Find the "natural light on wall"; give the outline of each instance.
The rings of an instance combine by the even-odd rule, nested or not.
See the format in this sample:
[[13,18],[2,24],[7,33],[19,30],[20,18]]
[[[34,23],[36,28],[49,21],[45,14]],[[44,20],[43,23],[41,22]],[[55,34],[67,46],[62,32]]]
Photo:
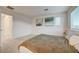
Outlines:
[[71,29],[79,30],[79,7],[76,8],[76,9],[72,11],[71,16]]
[[60,26],[61,24],[61,17],[55,17],[55,25]]

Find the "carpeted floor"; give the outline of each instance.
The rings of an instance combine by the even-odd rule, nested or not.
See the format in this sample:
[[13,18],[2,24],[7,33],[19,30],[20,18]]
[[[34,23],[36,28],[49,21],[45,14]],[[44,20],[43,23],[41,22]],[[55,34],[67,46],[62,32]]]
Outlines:
[[63,37],[58,36],[48,35],[40,34],[42,35],[39,35],[29,40],[24,41],[20,46],[24,46],[33,52],[38,53],[70,53],[77,52],[77,50],[73,47],[68,44],[68,40],[67,40]]

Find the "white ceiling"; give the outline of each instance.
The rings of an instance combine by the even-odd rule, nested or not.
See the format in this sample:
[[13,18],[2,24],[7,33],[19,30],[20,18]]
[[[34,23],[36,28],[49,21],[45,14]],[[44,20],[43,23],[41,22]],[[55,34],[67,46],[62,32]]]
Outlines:
[[[69,8],[68,6],[13,6],[14,10],[14,11],[27,15],[32,17],[37,16],[45,15],[49,14],[58,13],[66,12]],[[44,11],[44,9],[45,9],[48,8],[48,11]]]

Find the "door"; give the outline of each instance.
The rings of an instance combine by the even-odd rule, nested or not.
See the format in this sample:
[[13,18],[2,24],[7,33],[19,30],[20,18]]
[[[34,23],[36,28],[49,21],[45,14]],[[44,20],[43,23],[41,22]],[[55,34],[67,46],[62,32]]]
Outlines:
[[12,39],[12,16],[7,14],[2,13],[1,16],[1,51],[2,49],[6,44],[8,40]]

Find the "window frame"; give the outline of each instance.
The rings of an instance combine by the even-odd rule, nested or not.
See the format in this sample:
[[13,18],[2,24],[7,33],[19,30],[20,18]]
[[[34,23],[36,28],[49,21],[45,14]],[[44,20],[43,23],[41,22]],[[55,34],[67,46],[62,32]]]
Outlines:
[[70,14],[70,26],[71,30],[74,30],[79,31],[79,29],[78,29],[74,27],[72,27],[72,20],[71,16],[72,18],[72,13],[78,8],[79,8],[79,7],[78,7],[77,7],[73,9]]

